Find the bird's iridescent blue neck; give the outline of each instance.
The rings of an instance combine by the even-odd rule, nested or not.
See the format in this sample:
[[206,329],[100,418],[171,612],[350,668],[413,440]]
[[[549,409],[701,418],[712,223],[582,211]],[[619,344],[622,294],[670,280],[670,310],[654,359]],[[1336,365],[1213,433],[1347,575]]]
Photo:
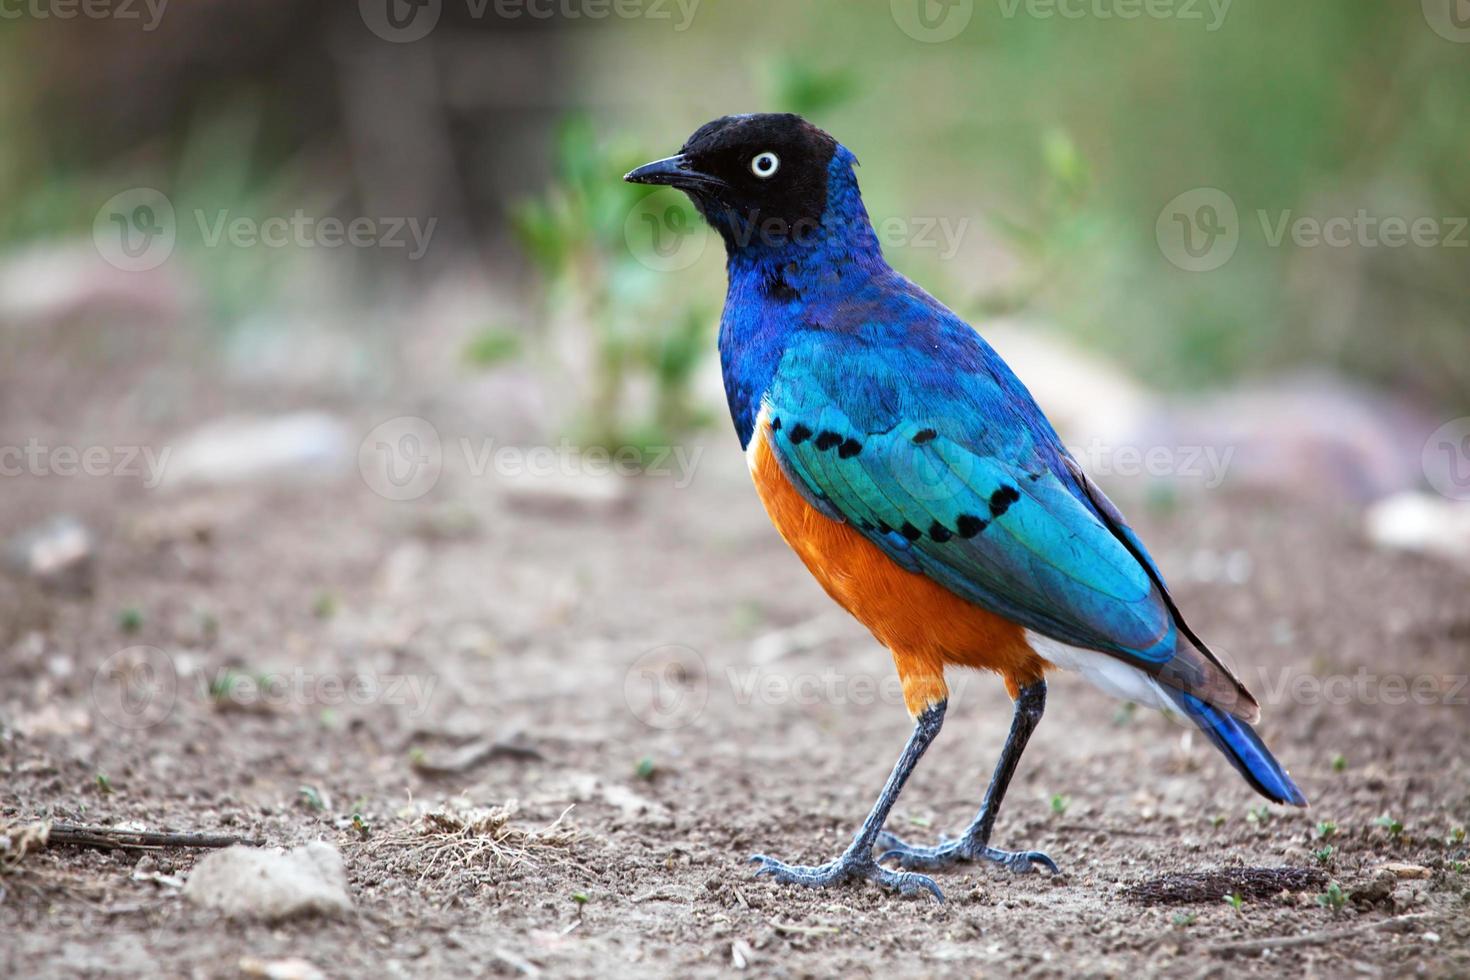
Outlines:
[[792,235],[773,236],[728,225],[721,230],[727,246],[728,288],[719,338],[724,383],[732,417],[743,448],[749,444],[762,398],[770,384],[790,337],[797,331],[823,328],[820,314],[824,305],[837,302],[888,269],[861,197],[853,168],[857,160],[845,147],[838,147],[829,166],[826,204],[819,227],[799,229]]

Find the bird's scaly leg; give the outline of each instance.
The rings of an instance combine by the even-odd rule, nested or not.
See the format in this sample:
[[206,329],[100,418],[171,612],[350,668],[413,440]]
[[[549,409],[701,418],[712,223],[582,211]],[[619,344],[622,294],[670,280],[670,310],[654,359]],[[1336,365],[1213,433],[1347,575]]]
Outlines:
[[1046,693],[1045,680],[1038,680],[1018,690],[1011,727],[977,816],[960,838],[929,847],[910,845],[888,831],[878,834],[875,844],[884,851],[878,859],[881,863],[893,858],[904,869],[938,870],[964,860],[988,860],[1016,872],[1031,872],[1039,865],[1055,873],[1060,870],[1049,856],[1039,851],[1003,851],[989,846],[993,825],[1010,781],[1031,734],[1044,712]]
[[749,860],[760,865],[756,876],[768,875],[779,881],[811,887],[821,887],[852,879],[866,879],[904,894],[926,891],[942,902],[943,894],[932,878],[908,871],[896,871],[879,866],[871,856],[877,839],[892,807],[913,769],[941,728],[946,706],[946,700],[939,700],[926,706],[917,716],[915,728],[871,811],[849,847],[837,859],[818,866],[789,865],[764,855],[755,855]]

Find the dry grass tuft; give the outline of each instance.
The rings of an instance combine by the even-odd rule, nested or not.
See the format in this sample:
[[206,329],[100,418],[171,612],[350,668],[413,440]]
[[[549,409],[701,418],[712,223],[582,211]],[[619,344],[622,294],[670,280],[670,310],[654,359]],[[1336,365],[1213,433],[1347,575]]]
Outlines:
[[394,865],[418,868],[418,882],[452,875],[490,882],[499,877],[498,873],[524,864],[567,863],[565,851],[581,838],[580,832],[566,821],[570,807],[548,826],[529,830],[510,823],[518,807],[515,799],[494,807],[443,807],[424,814],[407,826],[375,835],[373,839],[360,845],[363,854],[391,852]]
[[7,825],[0,829],[0,873],[15,872],[28,854],[44,849],[47,845],[51,826],[48,820],[34,823]]

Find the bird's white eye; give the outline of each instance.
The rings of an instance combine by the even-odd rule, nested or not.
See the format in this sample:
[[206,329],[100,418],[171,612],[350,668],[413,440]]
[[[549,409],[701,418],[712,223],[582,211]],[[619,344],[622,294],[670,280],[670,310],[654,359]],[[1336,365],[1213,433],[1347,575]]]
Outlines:
[[751,160],[751,169],[754,175],[762,179],[768,179],[774,175],[779,168],[780,162],[778,157],[774,152],[767,151],[759,154]]

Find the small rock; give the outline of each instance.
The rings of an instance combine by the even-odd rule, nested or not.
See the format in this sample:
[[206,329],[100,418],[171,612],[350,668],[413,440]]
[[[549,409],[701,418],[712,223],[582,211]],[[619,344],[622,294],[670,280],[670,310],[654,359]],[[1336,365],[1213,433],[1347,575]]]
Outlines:
[[1349,897],[1354,904],[1362,906],[1374,906],[1382,904],[1390,900],[1398,880],[1395,875],[1380,868],[1373,876],[1350,890]]
[[348,468],[354,447],[346,426],[339,420],[320,412],[302,412],[277,416],[218,419],[176,440],[167,456],[161,458],[164,485],[170,488],[194,484],[232,484],[264,477],[304,477]]
[[343,858],[334,847],[318,841],[284,852],[260,849],[236,845],[207,855],[193,869],[184,888],[185,897],[202,906],[217,909],[229,917],[275,921],[308,914],[338,915],[352,910]]
[[239,962],[240,971],[248,976],[266,978],[266,980],[323,980],[325,974],[312,963],[304,959],[296,958],[268,961],[256,957],[248,956],[242,958]]
[[35,581],[44,588],[71,595],[91,595],[95,581],[95,546],[93,536],[81,522],[68,515],[57,515],[38,525],[15,536],[6,548],[6,562],[14,571]]
[[1402,879],[1419,879],[1431,877],[1431,869],[1423,866],[1408,863],[1396,862],[1386,862],[1380,866],[1381,870],[1392,874],[1396,877]]
[[1404,492],[1389,497],[1373,505],[1365,515],[1365,528],[1368,540],[1381,547],[1425,554],[1470,567],[1470,503],[1451,500],[1419,492]]
[[499,475],[497,485],[507,506],[519,511],[555,517],[574,515],[594,517],[615,515],[627,511],[633,504],[629,478],[611,474],[512,471]]

